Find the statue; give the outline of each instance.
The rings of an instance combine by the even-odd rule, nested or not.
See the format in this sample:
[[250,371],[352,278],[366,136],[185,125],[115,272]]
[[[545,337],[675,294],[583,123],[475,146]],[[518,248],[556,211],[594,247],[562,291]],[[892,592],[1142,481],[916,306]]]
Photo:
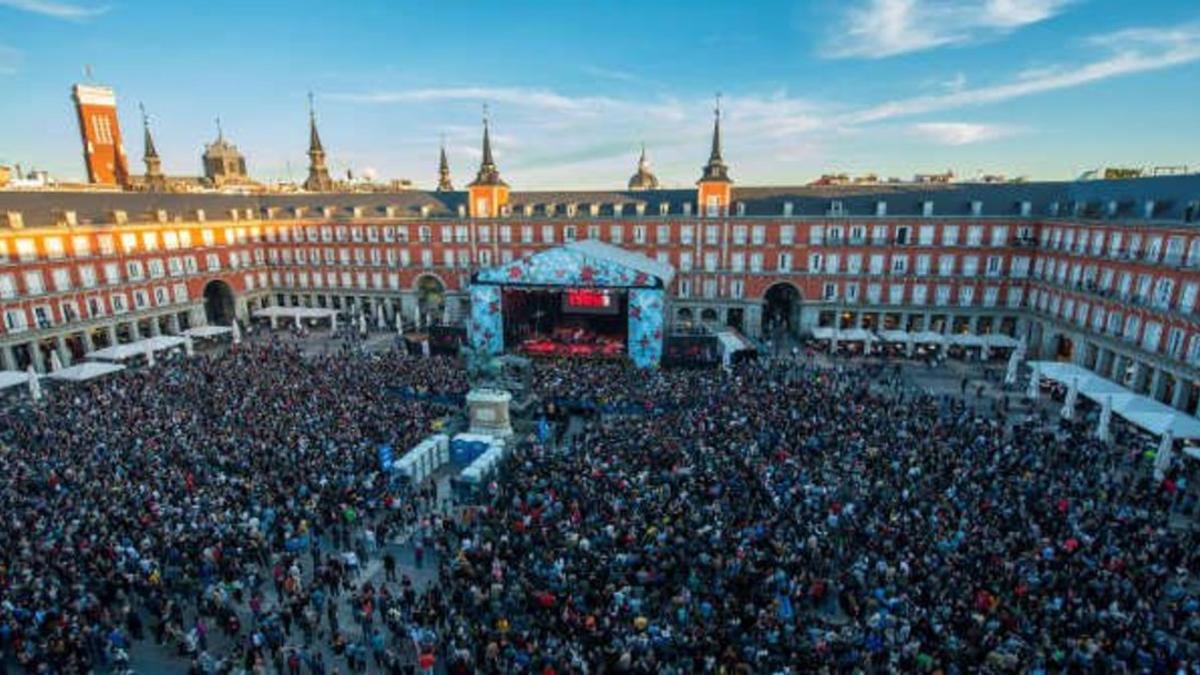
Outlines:
[[460,354],[465,362],[468,380],[473,388],[500,388],[499,381],[504,373],[501,362],[484,347],[473,347],[466,345],[460,345]]

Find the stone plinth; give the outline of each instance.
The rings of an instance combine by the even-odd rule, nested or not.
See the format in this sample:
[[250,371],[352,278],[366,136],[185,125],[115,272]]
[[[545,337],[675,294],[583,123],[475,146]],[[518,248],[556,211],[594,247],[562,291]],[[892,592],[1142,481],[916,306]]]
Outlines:
[[509,392],[496,389],[474,389],[469,392],[466,399],[470,426],[470,433],[477,434],[484,434],[496,437],[508,437],[513,434],[509,414],[509,408],[512,396]]

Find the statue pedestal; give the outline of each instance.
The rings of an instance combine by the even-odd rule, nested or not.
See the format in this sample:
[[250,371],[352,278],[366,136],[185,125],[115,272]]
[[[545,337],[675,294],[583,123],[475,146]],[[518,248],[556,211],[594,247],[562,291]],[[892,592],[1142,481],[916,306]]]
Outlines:
[[509,407],[512,397],[509,392],[496,389],[472,389],[466,397],[470,427],[470,433],[505,438],[513,435],[509,414]]

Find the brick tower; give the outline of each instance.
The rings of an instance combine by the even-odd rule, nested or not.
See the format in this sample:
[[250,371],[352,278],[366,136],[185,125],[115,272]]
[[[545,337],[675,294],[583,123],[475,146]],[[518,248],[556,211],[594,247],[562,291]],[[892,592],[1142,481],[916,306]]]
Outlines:
[[503,208],[508,203],[509,187],[501,178],[493,157],[490,142],[489,121],[485,107],[482,157],[481,164],[475,180],[468,186],[470,198],[469,206],[471,216],[475,218],[490,218],[499,216]]
[[727,214],[731,198],[732,179],[728,176],[728,166],[724,163],[721,153],[720,124],[721,115],[720,104],[720,97],[718,94],[714,115],[714,127],[710,157],[703,169],[701,178],[697,181],[698,191],[698,199],[697,210],[706,217],[715,217]]
[[128,186],[129,180],[128,167],[118,120],[114,89],[101,86],[77,84],[73,88],[73,98],[76,108],[84,151],[84,156],[89,182],[94,184]]

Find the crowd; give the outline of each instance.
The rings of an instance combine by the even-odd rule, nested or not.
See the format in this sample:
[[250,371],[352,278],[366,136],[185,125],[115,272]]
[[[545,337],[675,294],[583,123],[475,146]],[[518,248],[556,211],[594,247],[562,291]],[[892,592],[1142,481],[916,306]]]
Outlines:
[[[552,361],[535,364],[532,387],[537,397],[645,407],[644,414],[596,414],[554,443],[518,442],[477,501],[444,516],[433,512],[437,487],[398,485],[379,471],[375,447],[411,448],[448,409],[431,397],[395,396],[395,390],[454,395],[467,388],[457,360],[369,354],[305,357],[277,343],[163,365],[51,395],[41,407],[0,410],[0,662],[47,674],[119,669],[151,639],[177,652],[193,673],[447,673],[1166,672],[1200,668],[1196,538],[1192,525],[1169,520],[1175,481],[1152,482],[1139,449],[1101,444],[1080,430],[980,416],[959,399],[915,393],[893,369],[819,368],[793,356],[739,364],[730,370],[642,371],[609,362]],[[439,552],[427,588],[405,575],[390,544],[400,532],[413,533],[415,563],[427,546]]]
[[[432,379],[449,388],[466,387],[454,364],[397,355],[303,357],[287,345],[243,345],[217,358],[195,357],[96,381],[85,388],[56,390],[38,407],[19,405],[0,410],[0,666],[17,663],[27,672],[66,673],[123,667],[140,638],[149,635],[189,659],[195,672],[217,672],[285,659],[286,636],[294,629],[342,641],[334,601],[344,596],[345,583],[360,597],[342,599],[360,616],[367,604],[382,617],[395,605],[406,614],[417,609],[416,591],[399,587],[361,589],[350,583],[363,559],[401,528],[417,527],[418,504],[435,496],[392,485],[378,469],[377,446],[406,449],[428,435],[433,420],[456,411],[390,394],[390,386],[426,387]],[[315,673],[323,656],[319,650],[306,655]],[[358,636],[370,643],[370,629]]]
[[[533,447],[515,452],[487,502],[460,522],[447,522],[446,543],[458,552],[443,570],[451,612],[444,621],[451,672],[789,673],[794,672],[1167,672],[1197,669],[1197,540],[1192,528],[1169,526],[1170,483],[1151,483],[1140,456],[1090,440],[1083,429],[1056,430],[977,417],[959,401],[912,393],[878,370],[872,378],[859,368],[819,370],[789,362],[766,361],[734,370],[669,374],[612,373],[612,367],[573,363],[566,371],[604,382],[608,396],[638,397],[645,387],[668,387],[695,405],[657,415],[604,418],[557,447]],[[547,370],[538,381],[553,393],[585,386]]]

